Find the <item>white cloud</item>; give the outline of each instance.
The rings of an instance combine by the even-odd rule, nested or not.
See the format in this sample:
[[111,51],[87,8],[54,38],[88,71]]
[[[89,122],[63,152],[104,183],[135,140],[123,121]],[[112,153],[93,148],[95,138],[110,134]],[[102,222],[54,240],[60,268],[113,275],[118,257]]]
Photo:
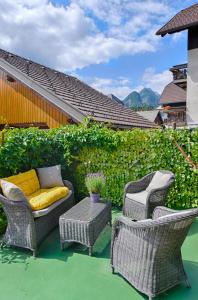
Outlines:
[[[120,25],[126,23],[134,17],[139,16],[137,15],[143,14],[144,17],[151,18],[155,17],[156,18],[170,14],[170,9],[166,2],[167,1],[149,0],[110,0],[106,1],[96,0],[73,0],[74,2],[79,4],[82,7],[90,11],[101,20],[105,20],[109,24],[115,25]],[[141,18],[141,23],[144,24],[146,20]]]
[[176,43],[177,41],[183,38],[186,38],[186,32],[184,31],[180,31],[182,32],[178,32],[173,35],[172,36],[172,41]]
[[172,81],[172,75],[170,71],[168,70],[163,71],[159,73],[156,73],[155,68],[154,68],[150,67],[152,68],[147,68],[144,73],[142,80],[142,84],[145,88],[146,87],[150,88],[159,93],[161,93],[166,85]]
[[[74,71],[92,64],[100,64],[123,55],[134,55],[138,53],[153,52],[157,50],[159,45],[163,40],[155,36],[157,29],[166,22],[168,18],[175,13],[174,7],[178,10],[183,1],[179,0],[173,4],[172,0],[108,0],[104,1],[100,0],[70,0],[67,5],[62,5],[54,4],[49,0],[0,0],[0,47],[7,50],[12,51],[39,62],[63,71]],[[135,90],[140,91],[143,87],[147,87],[151,88],[155,91],[161,93],[165,85],[172,80],[170,71],[157,72],[154,68],[147,68],[142,77],[138,86],[131,82],[130,78],[123,77],[113,78],[82,78],[88,83],[105,94],[113,94],[123,100],[131,91]],[[180,33],[177,35],[173,35],[172,38],[175,42],[183,35]],[[103,30],[99,27],[98,23],[103,23]],[[172,12],[169,7],[173,7]]]
[[130,78],[123,77],[119,77],[115,79],[107,78],[103,78],[95,77],[93,78],[83,78],[84,80],[94,88],[103,93],[107,95],[112,94],[116,96],[120,99],[123,100],[132,90],[131,83],[129,79]]
[[[96,30],[94,23],[90,18],[86,17],[82,9],[74,3],[65,8],[63,7],[56,7],[46,0],[38,1],[17,0],[16,2],[11,0],[6,0],[0,3],[0,46],[9,50],[18,52],[18,53],[60,69],[77,67],[78,62],[73,61],[73,65],[70,59],[74,59],[76,49],[80,50],[81,46]],[[76,58],[81,54],[78,52]],[[78,58],[79,64],[82,63]]]
[[[157,38],[154,33],[160,22],[170,14],[169,7],[164,3],[167,1],[148,0],[144,1],[140,0],[110,0],[106,1],[96,0],[71,0],[67,6],[55,5],[51,2],[47,0],[5,0],[0,2],[0,47],[20,54],[55,68],[66,71],[73,70],[94,64],[108,62],[111,58],[115,58],[125,54],[133,55],[137,53],[142,53],[156,50],[158,44],[161,40]],[[107,27],[102,31],[97,25],[97,18]]]
[[160,72],[156,72],[155,68],[150,67],[150,68],[145,69],[144,73],[141,79],[141,83],[137,86],[135,86],[133,82],[129,78],[125,77],[119,77],[114,79],[110,78],[101,78],[97,77],[91,78],[81,78],[77,75],[79,74],[72,74],[77,77],[81,80],[85,81],[94,88],[98,90],[107,95],[112,94],[116,96],[120,99],[123,100],[127,95],[133,91],[137,91],[139,92],[144,88],[151,88],[152,90],[161,94],[164,88],[168,83],[172,81],[172,77],[171,72],[167,70]]

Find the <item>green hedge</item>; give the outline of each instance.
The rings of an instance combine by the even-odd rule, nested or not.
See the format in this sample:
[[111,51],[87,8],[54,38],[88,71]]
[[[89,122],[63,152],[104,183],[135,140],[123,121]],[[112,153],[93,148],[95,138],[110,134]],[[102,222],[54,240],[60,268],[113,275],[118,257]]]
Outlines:
[[[84,182],[85,175],[90,172],[103,171],[107,178],[107,186],[103,196],[112,200],[113,204],[121,207],[124,186],[128,181],[135,180],[155,170],[162,169],[166,169],[170,170],[176,174],[176,181],[174,186],[170,191],[167,201],[167,206],[180,209],[198,206],[198,196],[197,192],[198,180],[198,172],[190,167],[176,147],[173,142],[174,138],[197,165],[198,163],[198,129],[193,131],[188,130],[176,131],[168,130],[164,131],[158,130],[150,130],[114,131],[96,124],[90,125],[85,122],[82,126],[71,125],[64,128],[54,129],[47,131],[43,131],[35,128],[29,129],[19,129],[9,130],[1,132],[0,163],[0,178],[7,176],[33,168],[58,164],[62,165],[63,176],[69,179],[74,183],[77,199],[81,199],[87,193]],[[5,221],[1,210],[0,209],[0,231]]]
[[176,181],[168,196],[167,203],[169,207],[181,209],[183,208],[198,207],[198,196],[197,192],[198,182],[198,173],[189,166],[172,141],[173,137],[181,144],[189,156],[190,155],[195,163],[198,163],[198,153],[197,149],[198,143],[198,130],[192,133],[188,131],[174,132],[170,131],[162,132],[157,130],[148,132],[147,131],[134,130],[130,132],[115,133],[120,136],[120,142],[118,146],[114,151],[110,151],[96,148],[91,150],[87,147],[82,150],[78,156],[79,161],[76,168],[75,175],[75,179],[78,185],[78,191],[82,196],[86,191],[83,182],[86,173],[102,170],[107,177],[107,187],[104,196],[113,200],[114,203],[121,207],[124,185],[128,182],[140,178],[146,174],[159,169],[164,169],[171,170],[176,176]]

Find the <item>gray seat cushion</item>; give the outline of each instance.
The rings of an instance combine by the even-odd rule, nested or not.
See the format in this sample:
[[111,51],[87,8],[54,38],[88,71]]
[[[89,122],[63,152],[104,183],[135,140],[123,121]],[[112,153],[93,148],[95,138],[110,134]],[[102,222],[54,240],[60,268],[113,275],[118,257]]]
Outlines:
[[147,199],[148,193],[146,190],[138,193],[127,193],[126,196],[128,199],[144,204],[145,206],[146,204]]
[[48,214],[50,212],[61,204],[65,201],[67,201],[70,197],[72,193],[72,191],[69,191],[69,194],[65,197],[61,199],[58,201],[57,201],[48,207],[40,210],[34,211],[32,211],[32,213],[35,219],[36,218],[41,217]]

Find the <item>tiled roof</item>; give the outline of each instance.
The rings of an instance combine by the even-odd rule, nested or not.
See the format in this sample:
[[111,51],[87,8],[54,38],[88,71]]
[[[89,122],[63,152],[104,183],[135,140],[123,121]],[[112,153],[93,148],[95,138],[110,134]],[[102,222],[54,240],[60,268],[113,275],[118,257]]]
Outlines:
[[167,23],[159,30],[158,30],[156,34],[164,36],[165,35],[168,33],[173,33],[198,25],[198,3],[197,3],[183,10],[182,10],[178,13]]
[[165,87],[160,98],[160,103],[162,104],[179,103],[186,102],[186,91],[177,85],[172,82]]
[[142,116],[152,122],[156,122],[155,121],[158,115],[159,114],[161,113],[157,110],[151,110],[149,111],[138,111],[138,114]]
[[124,105],[124,102],[114,95],[112,94],[108,94],[108,97],[120,104],[123,105]]
[[70,76],[37,63],[0,49],[0,58],[6,61],[10,65],[15,67],[30,78],[32,81],[37,83],[47,90],[51,92],[60,99],[79,111],[85,116],[90,117],[98,121],[111,123],[118,127],[133,127],[148,128],[155,127],[155,125],[131,110],[127,108],[101,93],[74,77]]

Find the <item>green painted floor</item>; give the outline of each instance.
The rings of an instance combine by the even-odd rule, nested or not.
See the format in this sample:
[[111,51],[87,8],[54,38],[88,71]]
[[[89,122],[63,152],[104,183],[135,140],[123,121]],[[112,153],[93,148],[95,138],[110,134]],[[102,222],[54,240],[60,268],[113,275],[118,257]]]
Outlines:
[[[77,300],[81,299],[86,300],[136,300],[147,299],[147,297],[139,293],[118,275],[112,275],[111,272],[109,256],[111,231],[110,227],[106,227],[94,246],[94,257],[89,257],[85,248],[76,244],[63,252],[60,251],[58,230],[55,230],[45,241],[40,248],[39,257],[35,259],[30,256],[30,252],[24,250],[3,249],[0,253],[0,300]],[[182,284],[156,299],[198,300],[198,220],[196,220],[193,225],[189,234],[183,246],[183,256],[185,268],[189,277],[192,286],[191,290],[187,288]]]

